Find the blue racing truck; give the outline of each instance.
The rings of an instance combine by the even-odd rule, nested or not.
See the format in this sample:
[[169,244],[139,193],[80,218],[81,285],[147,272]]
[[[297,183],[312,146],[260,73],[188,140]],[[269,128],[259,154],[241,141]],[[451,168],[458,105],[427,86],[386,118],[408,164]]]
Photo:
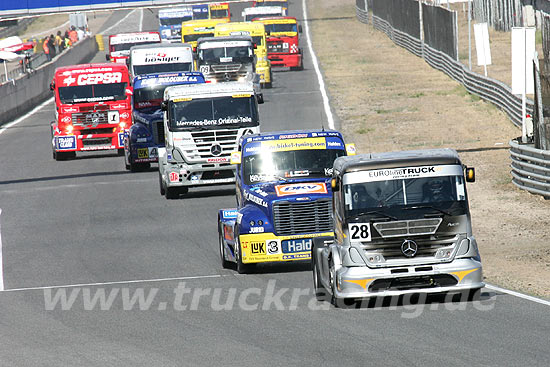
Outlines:
[[235,262],[238,273],[245,273],[251,265],[256,263],[307,260],[311,259],[311,250],[314,238],[333,235],[331,178],[334,161],[337,157],[356,154],[354,144],[346,145],[341,134],[336,131],[308,130],[273,133],[264,133],[242,136],[239,145],[239,151],[232,154],[232,163],[236,165],[236,189],[237,209],[219,209],[218,218],[219,248],[222,265],[226,269]]
[[148,169],[151,162],[158,162],[158,147],[164,147],[164,138],[163,111],[161,111],[161,105],[165,88],[175,85],[205,83],[202,72],[181,72],[177,73],[149,74],[135,77],[133,83],[133,124],[125,133],[124,145],[125,167],[133,172]]

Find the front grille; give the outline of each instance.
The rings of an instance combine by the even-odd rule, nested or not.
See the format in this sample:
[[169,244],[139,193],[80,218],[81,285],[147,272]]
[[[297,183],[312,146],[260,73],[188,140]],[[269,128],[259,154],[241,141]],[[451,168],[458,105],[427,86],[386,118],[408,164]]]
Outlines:
[[164,124],[162,120],[158,120],[160,121],[153,121],[152,124],[153,138],[156,145],[161,146],[165,146],[165,141]]
[[369,287],[369,292],[376,292],[396,290],[403,290],[418,289],[442,287],[447,287],[456,285],[458,282],[454,277],[448,274],[436,274],[434,275],[429,275],[383,279],[378,279],[372,282]]
[[84,147],[99,146],[110,146],[112,142],[112,138],[89,138],[85,139],[82,139],[83,145]]
[[110,134],[114,133],[115,129],[116,128],[98,128],[96,129],[90,128],[86,129],[79,130],[81,135],[98,134]]
[[286,47],[283,46],[283,43],[276,43],[272,42],[267,44],[267,49],[269,53],[277,53],[288,52],[288,46]]
[[[389,240],[384,240],[380,242],[375,241],[371,242],[363,242],[362,244],[367,256],[374,253],[382,255],[386,260],[399,259],[407,259],[401,250],[403,239],[391,239]],[[458,240],[458,235],[453,235],[451,236],[439,236],[435,238],[426,237],[424,238],[414,238],[414,240],[418,246],[418,249],[415,258],[424,257],[434,257],[437,251],[442,248],[452,247]]]
[[217,171],[206,171],[202,173],[201,179],[203,180],[220,179],[233,178],[234,176],[234,171],[232,170],[221,170]]
[[194,132],[191,134],[196,146],[196,150],[186,150],[185,153],[190,154],[197,155],[202,159],[214,157],[211,152],[211,147],[215,144],[219,144],[222,149],[222,153],[215,157],[230,157],[231,153],[237,150],[237,145],[238,129],[232,129],[228,130],[210,131]]
[[327,199],[321,199],[316,201],[300,202],[278,201],[273,204],[273,216],[277,235],[287,235],[320,232],[328,232],[333,231],[332,212],[331,201]]
[[72,122],[74,126],[86,126],[91,125],[104,124],[108,123],[108,115],[107,111],[93,111],[85,113],[73,113],[71,117],[72,117]]
[[407,220],[400,221],[384,222],[373,223],[374,227],[383,238],[399,237],[415,235],[430,235],[435,233],[442,221],[441,217],[431,219]]
[[241,67],[241,64],[219,64],[215,65],[211,65],[211,69],[216,73],[234,73],[239,71]]

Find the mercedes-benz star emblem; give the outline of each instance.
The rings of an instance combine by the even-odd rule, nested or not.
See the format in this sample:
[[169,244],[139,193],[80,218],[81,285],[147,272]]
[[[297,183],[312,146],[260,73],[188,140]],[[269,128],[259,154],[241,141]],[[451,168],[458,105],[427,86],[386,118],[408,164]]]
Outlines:
[[222,152],[222,147],[218,144],[216,144],[212,146],[210,150],[213,156],[219,156]]
[[407,257],[411,258],[415,256],[416,255],[418,250],[418,246],[416,242],[411,240],[404,240],[401,246],[401,250],[403,254]]

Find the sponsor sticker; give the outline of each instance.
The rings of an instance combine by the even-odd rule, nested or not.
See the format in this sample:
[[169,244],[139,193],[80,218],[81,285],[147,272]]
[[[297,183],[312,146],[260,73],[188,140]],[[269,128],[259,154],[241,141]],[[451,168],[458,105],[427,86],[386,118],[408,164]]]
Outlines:
[[371,234],[370,223],[350,223],[348,226],[349,233],[351,242],[371,242]]
[[61,136],[57,137],[57,149],[60,150],[72,150],[76,149],[76,137],[74,136]]
[[138,158],[142,159],[147,158],[149,158],[149,149],[147,148],[139,148],[138,151]]
[[120,148],[123,148],[124,146],[124,132],[120,132],[122,133],[118,133],[118,144]]
[[312,245],[312,239],[298,239],[296,240],[285,240],[281,242],[282,248],[282,252],[285,253],[296,253],[300,252],[311,251]]
[[222,215],[223,219],[232,219],[237,218],[238,212],[238,210],[234,209],[230,210],[224,210],[222,211]]
[[176,172],[170,172],[169,177],[170,182],[179,182],[179,174]]
[[265,242],[251,242],[250,245],[251,252],[253,255],[264,254],[266,253],[265,248]]
[[298,195],[305,194],[327,194],[327,189],[325,183],[297,183],[295,184],[290,184],[278,185],[275,187],[277,195],[278,196]]

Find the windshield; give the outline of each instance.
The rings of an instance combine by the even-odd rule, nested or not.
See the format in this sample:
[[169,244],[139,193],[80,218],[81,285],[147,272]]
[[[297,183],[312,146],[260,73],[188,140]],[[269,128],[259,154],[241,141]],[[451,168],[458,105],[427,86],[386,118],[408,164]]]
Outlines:
[[261,153],[244,157],[243,174],[244,181],[248,185],[257,183],[296,177],[304,177],[327,178],[331,176],[334,160],[338,157],[346,155],[343,149],[313,149],[309,150],[302,150],[271,152],[267,151]]
[[275,33],[279,32],[284,33],[292,32],[296,33],[297,32],[297,28],[296,23],[292,24],[265,24],[265,27],[266,33]]
[[200,33],[184,35],[183,38],[184,38],[184,42],[188,43],[197,41],[199,38],[204,37],[213,37],[214,35],[214,33],[212,32],[210,33]]
[[222,126],[223,128],[232,127],[249,127],[258,126],[259,121],[257,105],[255,96],[251,95],[233,96],[210,98],[202,98],[179,101],[175,101],[171,104],[169,112],[170,128],[171,131],[183,131],[207,129],[216,129]]
[[187,63],[167,63],[159,64],[137,65],[133,65],[133,76],[137,75],[156,74],[174,72],[183,72],[192,71],[193,66],[191,62]]
[[253,43],[258,46],[264,46],[263,39],[263,37],[261,36],[252,36]]
[[242,46],[238,47],[227,47],[213,48],[201,49],[199,53],[199,59],[207,63],[221,63],[228,62],[251,63],[253,62],[253,57],[254,53],[252,47]]
[[419,209],[423,214],[438,214],[461,215],[467,213],[465,184],[463,176],[436,176],[405,179],[385,180],[344,185],[344,190],[346,217],[357,215],[368,212],[374,212],[368,215],[378,216],[382,213],[397,218],[403,218],[414,214],[410,213]]
[[151,44],[159,43],[159,41],[146,41],[144,42],[139,42],[127,43],[115,44],[110,46],[110,50],[111,52],[124,51],[130,50],[131,47],[136,45],[140,45]]
[[126,83],[113,83],[107,84],[84,85],[64,87],[59,87],[59,96],[61,103],[81,103],[103,101],[122,100],[126,99]]
[[212,19],[227,18],[229,17],[227,9],[222,9],[212,10],[211,8],[210,14],[210,18]]
[[165,89],[168,85],[156,85],[158,86],[136,89],[134,89],[133,97],[134,105],[134,109],[139,109],[156,106],[160,106],[160,105],[163,100],[163,94]]
[[192,20],[194,16],[190,15],[188,16],[181,17],[167,18],[160,18],[160,25],[163,26],[181,26],[181,23],[185,21]]

